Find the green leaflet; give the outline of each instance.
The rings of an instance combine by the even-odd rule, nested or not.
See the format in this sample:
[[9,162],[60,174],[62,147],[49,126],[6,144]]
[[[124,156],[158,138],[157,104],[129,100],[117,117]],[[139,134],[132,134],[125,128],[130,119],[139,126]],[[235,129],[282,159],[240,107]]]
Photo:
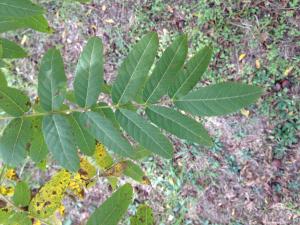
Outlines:
[[143,170],[136,164],[129,160],[125,160],[127,161],[123,161],[126,163],[126,167],[124,171],[124,175],[125,175],[132,178],[134,180],[140,183],[142,183],[146,184],[150,183],[149,179],[146,176]]
[[3,52],[2,40],[0,38],[0,60],[2,58]]
[[[7,87],[7,81],[5,77],[5,76],[1,70],[0,71],[0,89],[1,91],[2,87]],[[1,103],[1,99],[0,101]]]
[[22,58],[27,57],[27,54],[20,46],[13,42],[6,39],[0,38],[0,40],[2,44],[2,49],[3,53],[2,54],[2,58],[10,58],[8,59],[17,58]]
[[20,17],[31,16],[41,14],[45,13],[44,12],[44,10],[39,6],[32,3],[31,1],[27,0],[1,0],[0,5],[0,15],[4,17]]
[[133,158],[132,156],[131,159],[136,160],[141,160],[145,158],[150,157],[152,154],[152,152],[148,150],[141,146],[137,146],[134,150]]
[[79,168],[79,158],[78,156],[74,138],[72,134],[72,128],[69,122],[68,118],[61,115],[51,115],[49,116],[45,116],[43,120],[43,134],[47,145],[49,150],[53,155],[56,160],[58,161],[61,166],[71,171],[76,172]]
[[141,40],[136,44],[134,46],[125,60],[124,60],[119,69],[117,78],[112,88],[112,98],[114,103],[122,104],[127,103],[135,98],[136,94],[144,83],[150,69],[154,61],[157,52],[158,44],[158,37],[156,33],[150,32],[141,38]]
[[210,146],[212,145],[212,141],[208,133],[204,127],[199,123],[189,117],[182,114],[181,113],[169,108],[156,106],[151,106],[146,109],[146,112],[149,118],[153,123],[171,133],[179,137],[180,138],[184,139],[201,144]]
[[184,63],[188,50],[187,35],[181,35],[176,38],[174,42],[166,49],[156,65],[156,66],[146,84],[144,89],[143,96],[145,102],[154,103],[158,100],[165,94],[167,94],[170,85],[175,78],[176,80],[176,75]]
[[130,225],[154,225],[154,218],[152,210],[149,206],[145,205],[140,205],[135,215],[130,218]]
[[71,124],[73,129],[72,129],[75,139],[75,141],[81,152],[85,154],[86,155],[92,156],[94,154],[95,150],[95,140],[81,124],[80,121],[80,113],[78,112],[74,112],[76,113],[72,113],[69,118],[70,118]]
[[151,151],[165,158],[172,158],[173,154],[173,148],[171,144],[167,138],[161,134],[158,128],[152,125],[141,117],[136,113],[129,110],[122,109],[116,111],[116,117],[122,128],[131,136],[142,146]]
[[15,17],[4,17],[0,15],[0,33],[6,32],[7,31],[14,30],[22,28],[29,28],[42,32],[46,33],[50,33],[53,31],[49,26],[47,21],[44,17],[43,15],[26,16],[17,18]]
[[27,183],[22,181],[20,182],[18,182],[15,188],[14,194],[12,199],[15,205],[19,207],[23,207],[28,206],[31,199],[31,192],[29,188]]
[[11,121],[5,129],[2,136],[0,140],[0,156],[4,163],[10,166],[15,167],[19,165],[25,160],[26,156],[26,146],[29,141],[31,137],[32,133],[31,121],[27,119],[16,118]]
[[20,116],[22,115],[30,109],[31,104],[29,98],[21,91],[17,89],[3,86],[0,85],[0,107],[7,113],[13,116]]
[[126,212],[130,203],[132,202],[133,191],[131,185],[129,184],[125,184],[115,192],[98,208],[95,211],[88,220],[87,225],[117,225],[120,220]]
[[90,38],[81,55],[77,66],[74,84],[74,91],[77,102],[79,106],[86,108],[90,107],[96,103],[101,90],[101,87],[103,83],[103,45],[101,39],[94,37],[95,38]]
[[38,77],[38,94],[40,98],[41,105],[45,110],[50,111],[54,111],[59,109],[62,105],[66,95],[66,78],[65,74],[63,61],[61,56],[59,50],[53,48],[48,50],[44,56],[41,63],[40,71]]
[[177,75],[176,78],[171,86],[169,90],[169,96],[172,98],[178,98],[183,96],[187,94],[198,82],[207,68],[211,60],[212,54],[212,48],[207,46],[202,49],[187,62],[183,69],[180,70]]
[[41,161],[46,159],[48,154],[48,148],[43,135],[42,130],[42,118],[40,117],[34,117],[32,120],[33,134],[31,139],[31,143],[29,151],[29,155],[34,162],[36,163],[40,163]]
[[24,213],[12,211],[6,211],[3,209],[2,211],[0,208],[0,224],[7,225],[32,225],[32,223],[29,217]]
[[204,116],[213,116],[229,114],[249,105],[249,104],[253,103],[260,97],[264,90],[260,87],[237,83],[227,82],[201,88],[197,90],[192,92],[185,96],[179,99],[174,101],[176,106],[181,109],[189,112],[195,115]]
[[128,141],[123,138],[119,132],[113,125],[109,120],[102,116],[98,113],[94,112],[85,112],[80,115],[80,121],[83,127],[88,130],[91,135],[100,142],[104,144],[109,150],[113,151],[118,154],[125,157],[130,157],[132,154],[133,150],[131,146],[128,142]]

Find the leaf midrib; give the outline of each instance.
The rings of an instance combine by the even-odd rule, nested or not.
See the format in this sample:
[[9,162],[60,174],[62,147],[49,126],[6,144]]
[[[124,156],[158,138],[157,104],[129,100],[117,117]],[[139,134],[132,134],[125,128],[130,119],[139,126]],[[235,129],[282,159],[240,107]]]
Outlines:
[[169,118],[160,113],[160,112],[150,109],[151,110],[160,115],[166,119],[170,120],[181,127],[184,128],[190,132],[197,137],[198,137],[204,141],[205,142],[207,142],[206,139],[201,136],[199,136],[191,130],[188,129],[188,127],[184,127],[186,126],[179,124],[181,123],[177,123],[177,121],[172,118],[169,117]]
[[66,152],[66,148],[65,150],[63,143],[62,145],[61,136],[59,131],[59,127],[57,126],[55,118],[52,116],[51,117],[54,124],[54,126],[57,132],[59,139],[59,143],[62,148],[63,152],[62,150],[65,160],[66,158],[66,163],[71,167],[69,168],[73,168],[73,167],[69,162]]
[[147,135],[147,133],[143,128],[144,127],[140,127],[138,123],[135,123],[136,122],[132,120],[121,112],[121,111],[118,111],[122,113],[123,116],[133,123],[134,123],[135,127],[136,126],[145,134],[146,134],[146,136],[150,137],[153,142],[157,144],[161,149],[162,151],[166,153],[166,155],[169,155],[168,152],[165,151],[163,146],[161,146],[159,142],[158,144],[155,140],[156,139],[153,139],[151,135]]
[[158,87],[159,87],[161,83],[164,79],[165,75],[171,66],[179,51],[179,50],[183,44],[185,39],[183,38],[180,43],[180,44],[176,50],[175,54],[174,55],[174,56],[169,64],[161,77],[161,78],[158,83],[156,87],[154,89],[151,94],[146,101],[146,105],[148,102],[151,98],[155,92]]
[[185,80],[180,86],[173,96],[175,96],[172,98],[176,97],[177,94],[180,93],[180,92],[188,81],[189,81],[192,76],[195,72],[202,64],[208,54],[207,50],[205,53],[205,55],[202,59],[198,64],[192,71]]
[[91,73],[92,57],[94,52],[95,44],[95,42],[97,41],[93,40],[93,44],[91,54],[89,56],[89,60],[88,75],[88,85],[86,91],[85,105],[85,109],[88,105],[88,101],[89,95],[90,92],[89,92],[91,80]]
[[8,162],[9,165],[11,161],[12,160],[15,153],[16,146],[20,136],[21,131],[23,126],[24,121],[22,118],[21,121],[20,127],[18,131],[16,139],[13,146],[13,150],[9,161]]
[[213,98],[207,99],[209,98],[203,99],[199,98],[195,99],[190,99],[184,98],[176,100],[174,101],[177,102],[189,102],[206,101],[213,101],[226,100],[235,99],[243,97],[246,97],[254,95],[259,94],[262,92],[260,91],[256,91],[258,92],[254,92],[246,94],[236,96],[224,97],[217,98]]
[[140,57],[136,66],[134,69],[134,70],[131,75],[124,89],[122,94],[119,99],[118,102],[119,103],[121,102],[123,97],[127,91],[127,89],[129,86],[130,82],[134,76],[134,74],[135,74],[138,67],[142,60],[141,59],[145,56],[143,55],[147,52],[146,51],[152,40],[155,36],[153,33],[149,41],[146,46],[145,50],[143,52],[141,57]]

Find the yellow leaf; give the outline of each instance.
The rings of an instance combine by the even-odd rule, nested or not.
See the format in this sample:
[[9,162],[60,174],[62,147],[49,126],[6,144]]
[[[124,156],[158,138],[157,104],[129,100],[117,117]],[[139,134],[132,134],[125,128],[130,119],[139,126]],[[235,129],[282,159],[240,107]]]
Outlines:
[[80,166],[79,173],[83,179],[87,180],[93,178],[96,174],[96,169],[87,159],[82,157],[80,160]]
[[95,160],[98,165],[103,169],[106,169],[112,166],[113,164],[113,160],[111,156],[110,156],[106,150],[104,145],[100,143],[97,143],[96,145],[96,149],[94,155]]
[[103,172],[102,175],[102,176],[107,177],[113,176],[115,177],[119,177],[123,175],[124,171],[127,167],[127,163],[126,161],[122,161],[117,163],[116,163],[111,167]]
[[114,24],[116,22],[112,19],[107,19],[103,21],[107,22],[106,23],[110,24]]
[[6,179],[11,180],[17,180],[18,178],[18,177],[14,169],[8,169],[6,172],[5,177]]
[[287,68],[284,72],[284,76],[288,76],[291,72],[293,69],[292,65],[291,67]]
[[245,55],[247,54],[243,53],[239,55],[239,61],[241,61],[247,56]]
[[250,113],[251,112],[245,109],[241,109],[240,111],[242,115],[246,116],[244,117],[249,117]]
[[55,211],[61,206],[61,202],[64,196],[66,190],[70,182],[71,176],[71,174],[65,170],[61,170],[55,174],[40,190],[30,203],[29,208],[29,213],[38,218],[47,218],[54,214]]
[[257,59],[256,58],[255,64],[257,69],[260,69],[261,65],[259,60]]
[[58,210],[61,216],[63,217],[65,214],[65,208],[63,204],[62,203]]

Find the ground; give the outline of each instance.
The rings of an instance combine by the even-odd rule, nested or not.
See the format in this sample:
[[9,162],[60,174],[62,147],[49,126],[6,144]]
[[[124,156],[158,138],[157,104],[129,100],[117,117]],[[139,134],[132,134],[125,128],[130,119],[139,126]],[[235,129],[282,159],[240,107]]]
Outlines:
[[[10,83],[30,90],[30,96],[35,96],[35,89],[39,64],[43,54],[50,46],[57,46],[62,51],[69,80],[71,86],[77,59],[88,37],[96,35],[102,38],[105,46],[105,80],[111,84],[115,78],[118,66],[130,49],[130,45],[149,30],[156,30],[159,34],[161,46],[160,51],[179,33],[184,32],[188,34],[190,48],[189,57],[207,43],[214,47],[214,58],[199,86],[229,80],[256,84],[265,88],[265,93],[258,103],[238,113],[224,117],[201,118],[215,140],[213,148],[206,148],[179,140],[170,136],[176,147],[176,152],[172,161],[163,160],[158,157],[152,157],[140,162],[152,182],[152,186],[142,186],[135,183],[135,203],[128,213],[133,213],[136,203],[145,202],[153,208],[157,225],[185,224],[217,224],[246,225],[250,224],[279,225],[300,224],[300,144],[299,140],[300,132],[299,106],[300,88],[300,0],[232,1],[182,0],[166,1],[160,0],[146,1],[119,1],[95,0],[87,4],[82,4],[71,1],[37,0],[47,11],[47,17],[55,32],[50,35],[27,30],[8,34],[27,49],[31,57],[21,60],[17,60],[11,63]],[[99,179],[96,185],[81,202],[75,202],[70,198],[65,199],[66,211],[66,224],[83,224],[89,214],[112,192],[105,180]],[[48,174],[37,171],[37,181],[44,181]],[[49,166],[50,171],[56,166]],[[27,164],[28,169],[33,165]],[[128,224],[125,220],[121,224]]]

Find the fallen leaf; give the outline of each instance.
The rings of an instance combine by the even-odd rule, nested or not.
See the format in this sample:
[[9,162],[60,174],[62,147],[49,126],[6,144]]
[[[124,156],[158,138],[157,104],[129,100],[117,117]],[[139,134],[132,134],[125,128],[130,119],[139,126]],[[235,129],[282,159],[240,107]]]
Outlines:
[[260,69],[261,65],[259,60],[257,59],[256,58],[255,64],[257,69]]
[[247,56],[245,55],[247,54],[243,53],[239,55],[239,61],[241,61]]
[[242,115],[246,116],[244,117],[249,117],[250,113],[250,111],[245,109],[241,109],[240,111]]
[[106,19],[105,22],[109,24],[111,24],[115,23],[113,19]]
[[291,67],[287,68],[284,72],[284,76],[288,76],[291,72],[293,69],[292,65]]

